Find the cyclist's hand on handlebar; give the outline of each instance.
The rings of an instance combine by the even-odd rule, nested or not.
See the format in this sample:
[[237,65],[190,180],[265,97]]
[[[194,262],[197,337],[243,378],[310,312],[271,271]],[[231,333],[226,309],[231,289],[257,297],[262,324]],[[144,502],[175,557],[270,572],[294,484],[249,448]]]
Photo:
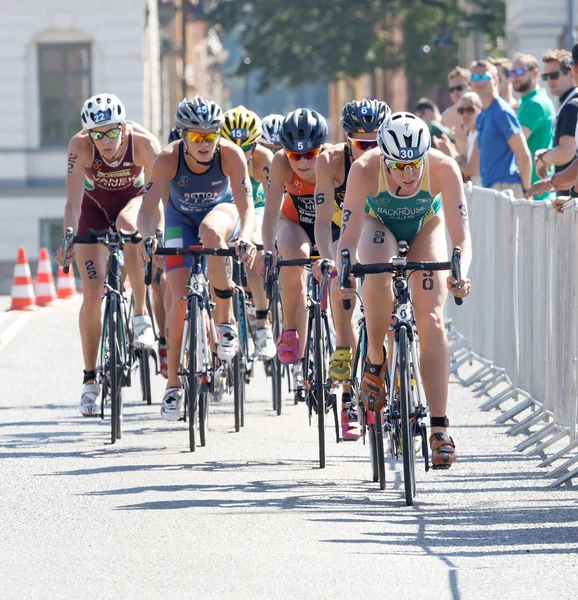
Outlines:
[[[256,258],[255,262],[256,268],[258,274],[262,279],[265,275],[265,252],[259,252]],[[275,266],[277,262],[277,251],[274,249],[272,252],[272,259],[271,268]]]
[[334,290],[336,298],[340,300],[350,300],[354,298],[356,293],[357,285],[357,279],[352,275],[350,275],[349,280],[352,287],[341,289],[340,284],[340,278],[336,277],[332,279],[332,285],[334,286]]
[[[137,252],[141,266],[145,267],[146,265],[151,259],[158,246],[158,242],[156,237],[152,236],[142,240],[142,241],[137,244]],[[150,243],[150,250],[147,246],[147,241],[151,242]]]
[[457,287],[457,280],[453,276],[449,276],[446,281],[448,290],[452,293],[454,297],[459,298],[463,298],[469,295],[471,291],[471,282],[467,277],[466,279],[462,278],[461,281],[460,288]]
[[75,257],[75,247],[73,243],[69,248],[67,252],[66,259],[64,255],[64,251],[62,247],[58,248],[56,255],[56,260],[59,266],[63,266],[70,265],[74,261]]
[[[240,256],[241,262],[243,262],[247,269],[251,269],[254,263],[257,254],[255,245],[250,241],[246,241],[239,239],[236,243],[236,250],[237,256]],[[245,247],[245,252],[241,255],[240,246],[242,243]]]
[[334,270],[335,266],[335,262],[331,260],[325,259],[319,259],[313,263],[312,268],[312,273],[315,278],[318,282],[321,282],[323,278],[322,267],[324,262],[328,267],[328,272],[330,273]]

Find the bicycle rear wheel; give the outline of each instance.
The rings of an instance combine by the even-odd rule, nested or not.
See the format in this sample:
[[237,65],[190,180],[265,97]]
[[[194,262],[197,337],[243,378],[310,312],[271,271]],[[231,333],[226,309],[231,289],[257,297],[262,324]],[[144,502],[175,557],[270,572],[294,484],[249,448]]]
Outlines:
[[314,323],[314,341],[313,345],[314,363],[313,389],[315,396],[317,412],[318,426],[319,460],[320,468],[325,468],[326,461],[325,442],[325,407],[324,386],[325,376],[324,349],[325,345],[322,320],[321,312],[321,308],[319,304],[315,304],[313,309],[314,313],[313,317]]
[[409,341],[408,343],[406,328],[402,326],[399,330],[399,341],[398,346],[399,360],[400,393],[401,415],[401,429],[405,496],[407,505],[412,506],[416,492],[415,469],[415,448],[413,436],[413,428],[411,419],[410,388]]
[[139,371],[142,394],[142,400],[145,401],[148,405],[152,405],[151,381],[150,366],[151,351],[148,349],[141,349],[137,351],[139,366]]

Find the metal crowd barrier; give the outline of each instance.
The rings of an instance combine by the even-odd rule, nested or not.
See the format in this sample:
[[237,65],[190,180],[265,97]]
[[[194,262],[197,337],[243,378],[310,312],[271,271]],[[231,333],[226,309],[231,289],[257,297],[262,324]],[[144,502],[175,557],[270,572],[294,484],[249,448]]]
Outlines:
[[[531,434],[515,448],[529,456],[542,456],[541,468],[561,460],[567,460],[545,475],[558,477],[549,487],[556,487],[578,475],[578,467],[568,470],[578,462],[578,454],[570,455],[578,446],[578,391],[577,387],[578,327],[577,285],[578,277],[578,210],[571,208],[558,215],[549,202],[517,200],[508,192],[500,192],[468,185],[466,189],[473,249],[473,262],[468,275],[472,282],[472,294],[459,309],[451,301],[446,304],[452,356],[451,371],[467,386],[473,385],[477,396],[490,396],[481,406],[482,411],[497,408],[510,399],[516,402],[495,420],[499,423],[513,422],[507,435]],[[465,363],[474,363],[481,365],[467,380],[459,378],[458,370]],[[566,438],[569,443],[550,457],[543,451]],[[531,432],[529,428],[538,425],[543,428]]]

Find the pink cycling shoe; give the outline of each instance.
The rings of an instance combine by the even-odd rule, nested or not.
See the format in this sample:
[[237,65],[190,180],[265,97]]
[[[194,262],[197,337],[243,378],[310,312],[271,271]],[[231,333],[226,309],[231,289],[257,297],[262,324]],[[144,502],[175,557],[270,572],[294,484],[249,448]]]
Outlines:
[[342,409],[341,414],[341,428],[343,440],[350,440],[354,441],[359,439],[361,436],[360,430],[358,424],[357,415],[354,410],[350,408],[351,409]]
[[277,354],[281,363],[286,364],[291,364],[296,363],[300,360],[299,351],[299,340],[297,330],[283,330],[280,335],[277,344]]

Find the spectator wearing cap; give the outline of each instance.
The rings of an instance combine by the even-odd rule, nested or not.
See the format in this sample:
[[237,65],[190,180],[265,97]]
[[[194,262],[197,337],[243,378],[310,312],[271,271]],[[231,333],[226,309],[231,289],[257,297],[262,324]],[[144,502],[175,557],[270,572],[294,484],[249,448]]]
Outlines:
[[530,154],[522,129],[513,109],[498,93],[498,75],[496,67],[486,60],[473,61],[470,69],[472,88],[480,97],[482,109],[476,120],[480,175],[483,186],[500,191],[511,189],[516,198],[522,198],[531,181],[532,166]]
[[417,101],[415,109],[415,114],[425,122],[427,123],[432,139],[435,140],[436,138],[441,139],[442,135],[445,134],[451,138],[451,130],[447,127],[441,124],[441,115],[438,106],[432,99],[423,97]]
[[[552,101],[544,89],[540,88],[539,81],[540,74],[538,60],[532,55],[519,53],[514,58],[509,75],[514,89],[520,96],[520,105],[516,113],[527,141],[531,157],[535,156],[536,151],[550,146],[552,141],[552,132],[556,112]],[[536,171],[536,166],[534,162],[532,174],[532,184],[540,179]],[[540,195],[536,199],[548,199],[549,193]]]
[[520,103],[514,98],[512,82],[509,77],[509,72],[512,67],[512,63],[508,58],[502,57],[495,58],[490,56],[487,60],[496,67],[498,74],[498,90],[500,97],[508,103],[516,111]]
[[457,149],[461,154],[465,154],[467,150],[466,132],[462,130],[462,120],[457,111],[458,104],[463,94],[470,90],[470,70],[457,66],[447,76],[449,94],[452,105],[442,113],[441,124],[450,129],[455,139]]
[[457,111],[463,120],[464,130],[467,131],[467,151],[466,155],[460,155],[457,151],[456,147],[447,136],[442,136],[442,140],[437,145],[438,149],[455,159],[458,163],[461,172],[465,180],[471,180],[474,185],[481,186],[481,179],[479,175],[479,153],[477,143],[477,139],[476,120],[482,109],[481,99],[475,92],[471,91],[464,94],[458,103]]
[[[541,78],[547,82],[551,95],[559,97],[559,107],[555,118],[553,143],[551,148],[547,145],[535,151],[534,158],[536,165],[536,171],[539,177],[544,178],[549,167],[553,165],[555,174],[565,170],[572,162],[576,155],[576,146],[575,135],[578,119],[578,90],[575,85],[574,72],[570,63],[572,55],[566,50],[556,49],[558,50],[549,50],[541,57],[545,67]],[[558,195],[569,195],[570,189],[558,190]]]

